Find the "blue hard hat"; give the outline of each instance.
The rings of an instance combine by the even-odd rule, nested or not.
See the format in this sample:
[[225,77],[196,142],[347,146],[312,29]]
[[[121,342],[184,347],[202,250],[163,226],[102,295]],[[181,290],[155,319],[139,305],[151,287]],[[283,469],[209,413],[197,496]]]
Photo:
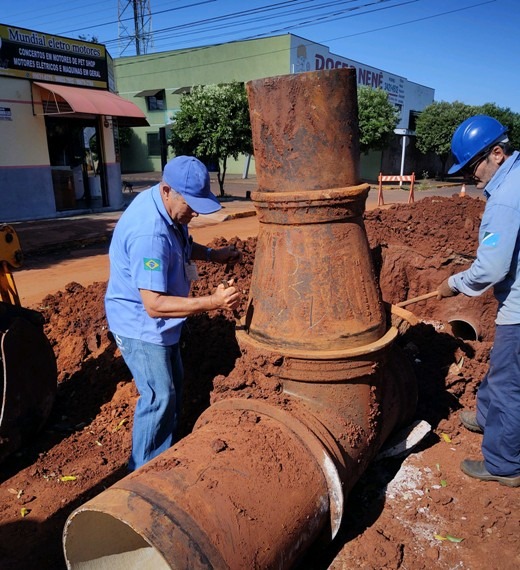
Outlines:
[[459,171],[465,166],[475,157],[494,144],[508,139],[504,136],[508,129],[495,119],[489,116],[483,115],[475,115],[461,123],[455,132],[452,138],[451,147],[454,163],[448,171],[448,174],[453,174]]
[[213,213],[221,209],[220,203],[210,190],[210,177],[206,166],[199,160],[192,156],[177,156],[168,162],[164,168],[163,175],[163,181],[176,192],[181,195],[193,211],[199,214],[208,214]]

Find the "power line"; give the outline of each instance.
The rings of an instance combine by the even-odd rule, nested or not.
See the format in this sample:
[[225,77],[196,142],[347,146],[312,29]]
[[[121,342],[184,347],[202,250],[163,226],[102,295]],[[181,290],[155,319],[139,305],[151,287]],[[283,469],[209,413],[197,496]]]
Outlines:
[[[163,41],[172,38],[176,38],[194,34],[193,30],[187,29],[195,26],[203,25],[203,31],[205,32],[217,29],[220,30],[238,27],[243,31],[249,31],[251,28],[244,30],[244,26],[251,24],[255,26],[251,29],[258,30],[258,18],[243,18],[251,15],[258,16],[260,9],[255,9],[239,13],[242,17],[240,22],[236,22],[236,14],[230,14],[224,17],[215,18],[204,21],[194,22],[188,25],[175,26],[156,31],[158,36],[168,32],[175,32],[175,34],[164,36],[158,41]],[[285,18],[285,21],[292,22],[292,27],[296,28],[300,27],[300,23],[294,20],[294,11],[299,18],[304,17],[306,13],[313,12],[317,9],[322,9],[332,7],[336,9],[340,4],[350,4],[358,0],[347,0],[343,2],[334,1],[323,3],[317,6],[300,7],[301,4],[307,4],[314,0],[306,0],[299,3],[299,5],[284,13],[276,13],[268,7],[264,8],[260,11],[268,11],[272,14],[262,16],[262,22],[264,25],[267,21],[274,20],[279,21]],[[338,12],[333,10],[332,12],[323,13],[319,16],[315,19],[325,18],[329,19],[342,11]],[[387,2],[396,0],[377,0],[377,2]],[[222,22],[226,20],[231,20],[226,24]],[[220,34],[215,37],[222,37],[224,34]],[[353,10],[358,8],[352,8],[346,10]],[[269,34],[274,33],[270,29]],[[177,30],[182,30],[181,34]]]
[[[292,31],[322,23],[334,19],[345,19],[399,7],[420,0],[414,0],[386,6],[381,5],[395,0],[374,0],[368,3],[355,6],[345,6],[359,0],[333,1],[319,2],[315,0],[286,0],[265,5],[163,28],[152,33],[157,48],[174,38],[178,46],[180,38],[189,36],[189,43],[228,37],[236,27],[246,35],[231,41],[241,41],[275,35],[285,31]],[[348,34],[324,41],[334,41],[418,22],[457,12],[463,11],[496,1],[488,0],[487,1],[465,7],[370,30]],[[215,0],[204,0],[197,2],[153,12],[152,15],[158,15],[215,2]],[[258,31],[260,16],[262,23],[275,19],[279,25],[274,29],[252,35],[246,33],[253,31]],[[113,21],[75,29],[59,33],[66,34],[114,24],[118,21]],[[107,46],[114,45],[120,38],[115,38],[101,42]],[[101,2],[88,3],[89,10],[93,5],[100,4],[107,5],[105,0]],[[207,34],[214,30],[220,30],[218,34]],[[362,10],[370,6],[378,6],[370,10]],[[71,5],[67,2],[59,5]]]
[[[66,15],[76,20],[79,18],[84,19],[82,14],[74,16],[70,13],[87,9],[88,13],[92,14],[93,9],[98,17],[102,12],[108,12],[112,10],[107,7],[107,0],[100,0],[96,2],[93,1],[81,6],[72,6],[70,1],[57,4],[53,7],[65,6],[67,11],[61,10],[54,12],[50,12],[48,5],[39,9],[38,8],[31,10],[31,16],[26,18],[26,13],[10,15],[2,14],[2,21],[6,22],[9,20],[13,21],[22,17],[25,22],[38,21],[38,26],[44,27],[47,21],[56,26],[57,20],[62,25]],[[33,14],[39,12],[44,12],[45,16],[51,17],[49,20]],[[93,8],[102,5],[106,9]],[[79,31],[90,29],[84,27]],[[59,31],[55,33],[59,36]],[[54,16],[60,16],[58,19]]]
[[[318,23],[324,23],[333,19],[337,20],[367,14],[405,5],[417,2],[421,0],[408,0],[392,6],[387,6],[372,10],[368,10],[355,14],[350,14],[350,12],[374,5],[395,0],[378,0],[375,2],[371,2],[359,6],[337,10],[338,2],[333,2],[327,5],[335,7],[332,11],[318,15],[310,19],[296,22],[289,19],[290,25],[249,36],[246,36],[241,39],[253,39],[278,34],[284,31],[290,31],[314,25]],[[183,36],[189,35],[189,31],[161,38],[157,43],[175,37],[176,40]],[[251,28],[245,28],[242,26],[250,22],[254,24],[254,20],[250,20],[241,26],[241,30],[246,32],[257,29],[259,25],[255,25]],[[209,39],[222,37],[222,34],[210,36],[206,36],[198,39]],[[264,19],[275,19],[279,22],[280,18],[279,15]],[[220,25],[217,29],[221,30],[224,26]],[[306,11],[300,10],[299,15]],[[208,28],[208,31],[215,28]]]
[[[151,12],[151,16],[158,15],[170,12],[179,10],[185,8],[191,8],[198,5],[216,2],[216,0],[203,0],[193,4],[171,8],[160,11],[155,12]],[[92,25],[87,28],[84,27],[65,31],[59,33],[63,35],[85,30],[119,23],[122,20],[116,20],[114,21],[106,22]],[[126,18],[123,20],[128,21],[133,20],[133,16],[129,18]],[[118,40],[107,40],[113,42]]]
[[[296,9],[300,10],[299,5],[315,2],[317,0],[285,0],[285,1],[249,9],[234,12],[181,24],[160,29],[155,31],[156,36],[162,33],[179,30],[186,30],[190,29],[193,31],[185,32],[190,34],[197,33],[192,30],[198,26],[204,29],[208,28],[208,24],[217,24],[222,28],[222,23],[230,19],[233,27],[240,27],[244,24],[242,17],[253,15],[257,16],[264,13],[288,7],[292,8],[289,13],[291,15]],[[115,40],[107,40],[107,45]],[[347,0],[347,2],[354,2],[359,0]],[[378,0],[381,1],[391,1],[389,0]],[[261,17],[265,20],[266,16]],[[255,20],[257,24],[258,26],[258,20]],[[322,7],[318,5],[317,8]]]
[[329,41],[327,42],[335,41],[339,39],[344,39],[357,36],[392,28],[427,20],[454,13],[467,10],[468,9],[496,2],[496,0],[486,0],[486,1],[476,4],[469,6],[448,11],[433,15],[415,19],[400,23],[382,27],[376,28],[369,30],[346,35],[328,39],[323,41]]
[[[441,17],[453,13],[467,10],[487,4],[495,2],[497,0],[488,0],[462,8],[443,12],[426,17],[418,18],[387,27],[395,27],[412,24],[416,22]],[[191,48],[180,51],[147,56],[147,61],[154,61],[162,59],[174,58],[181,55],[192,52],[206,50],[221,44],[214,44],[214,45]],[[378,28],[354,34],[320,40],[323,42],[328,42],[346,38],[361,34],[372,33],[380,30],[382,28]],[[249,59],[249,56],[239,56],[216,62],[212,61],[211,65],[234,62]],[[140,63],[141,61],[137,62],[133,61],[117,61],[117,67],[122,68]],[[181,71],[185,69],[191,69],[208,65],[207,63],[202,63],[198,65],[191,64],[185,67],[176,67],[175,71]],[[259,56],[273,55],[286,51],[286,48],[276,50],[271,50],[267,52],[256,54]],[[156,75],[157,71],[138,73],[131,72],[133,77],[140,77],[148,75]],[[245,41],[249,38],[245,38],[240,40],[235,40],[231,42],[225,42],[230,44]],[[175,70],[171,69],[161,70],[162,73]],[[310,43],[316,43],[309,40]]]
[[[262,22],[280,17],[293,18],[295,14],[299,17],[302,12],[307,12],[311,10],[317,11],[331,6],[352,3],[359,0],[349,0],[345,2],[331,1],[317,4],[317,0],[286,0],[265,5],[233,12],[180,25],[168,27],[154,32],[154,39],[170,31],[192,29],[192,35],[207,31],[208,24],[215,24],[229,22],[225,28],[240,28],[251,21],[244,19],[255,15],[262,17]],[[121,18],[90,25],[63,30],[63,29],[52,32],[60,35],[73,34],[77,32],[84,32],[122,23]],[[152,12],[151,16],[162,15],[183,9],[215,2],[217,0],[204,0],[204,1],[187,4],[180,6]],[[109,39],[103,39],[102,43],[106,45],[116,44],[120,37]],[[92,6],[102,4],[106,7],[107,2],[96,2],[84,7],[92,11]],[[67,13],[84,8],[78,6],[71,8],[69,3],[61,3],[69,6]],[[60,16],[59,22],[63,23],[63,11],[54,13]],[[46,9],[46,15],[50,16],[54,14]],[[306,4],[314,4],[310,7],[301,8]],[[132,18],[124,18],[124,21],[131,22]],[[394,0],[377,0],[377,2],[386,2]],[[52,23],[56,24],[56,18],[52,17]],[[257,29],[259,20],[255,20]],[[174,36],[168,36],[162,39],[167,39]],[[272,14],[266,17],[266,12]]]
[[[258,29],[258,18],[243,19],[244,17],[257,16],[266,12],[271,12],[270,16],[262,15],[262,22],[274,19],[278,20],[285,17],[286,21],[291,21],[293,30],[300,27],[299,21],[294,22],[294,15],[300,16],[306,13],[331,7],[337,10],[316,16],[315,21],[325,18],[329,19],[347,11],[353,11],[370,5],[391,2],[396,0],[377,0],[355,7],[337,11],[338,6],[356,2],[360,0],[347,0],[340,2],[336,0],[325,2],[305,8],[300,7],[305,4],[312,4],[316,0],[290,0],[283,2],[279,2],[269,5],[231,13],[164,28],[154,31],[155,40],[163,41],[172,38],[177,38],[188,35],[193,38],[193,34],[214,29],[235,28],[243,29],[244,25],[254,23],[254,29]],[[106,40],[104,45],[110,45],[117,40]],[[263,35],[272,35],[274,30],[270,30]],[[224,33],[216,36],[209,36],[209,38],[217,37],[223,37]],[[168,32],[172,32],[171,35],[163,36]],[[286,10],[281,13],[274,10]],[[226,26],[225,21],[230,21]],[[416,2],[421,0],[409,0]],[[201,27],[200,32],[196,28]]]

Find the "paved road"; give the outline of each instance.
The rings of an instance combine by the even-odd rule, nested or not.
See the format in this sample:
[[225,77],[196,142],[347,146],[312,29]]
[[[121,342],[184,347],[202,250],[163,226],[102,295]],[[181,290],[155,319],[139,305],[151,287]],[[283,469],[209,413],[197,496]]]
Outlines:
[[[109,276],[108,245],[108,240],[101,243],[95,243],[78,247],[72,250],[66,249],[50,252],[45,255],[28,256],[22,269],[16,271],[14,277],[22,305],[26,307],[37,308],[41,301],[46,295],[64,289],[67,284],[74,281],[86,286],[98,281],[107,281]],[[258,234],[258,221],[256,216],[233,218],[220,223],[214,223],[193,227],[191,231],[195,241],[205,244],[210,242],[216,237],[223,237],[229,239],[236,237],[244,239]]]

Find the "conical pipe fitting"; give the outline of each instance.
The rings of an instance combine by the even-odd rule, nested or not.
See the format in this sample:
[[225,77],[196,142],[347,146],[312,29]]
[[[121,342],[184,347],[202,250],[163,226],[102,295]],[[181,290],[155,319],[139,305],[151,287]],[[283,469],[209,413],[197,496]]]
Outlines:
[[250,336],[276,349],[339,350],[371,343],[383,336],[386,329],[386,317],[375,275],[362,216],[368,189],[367,184],[353,187],[327,190],[286,193],[255,192],[252,197],[258,212],[259,224],[255,261],[246,313],[246,327]]

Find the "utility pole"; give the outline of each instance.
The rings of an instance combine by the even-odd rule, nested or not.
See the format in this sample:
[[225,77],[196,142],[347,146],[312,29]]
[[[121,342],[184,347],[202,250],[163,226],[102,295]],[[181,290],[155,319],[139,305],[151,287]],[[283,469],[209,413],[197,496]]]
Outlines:
[[[150,0],[118,0],[118,26],[119,56],[122,56],[131,45],[135,45],[135,51],[136,55],[142,55],[147,53],[149,46],[153,43],[151,27],[151,13]],[[133,22],[133,27],[130,23]]]

